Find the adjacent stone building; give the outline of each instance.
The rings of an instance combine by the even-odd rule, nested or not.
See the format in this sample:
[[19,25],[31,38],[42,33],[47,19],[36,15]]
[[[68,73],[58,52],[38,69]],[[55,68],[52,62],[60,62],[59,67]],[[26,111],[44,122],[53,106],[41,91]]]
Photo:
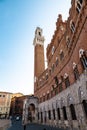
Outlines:
[[0,92],[0,118],[8,118],[9,116],[10,109],[10,105],[11,101],[12,93],[8,92]]
[[[47,49],[46,56],[47,54],[47,69],[45,69],[44,64],[44,38],[42,33],[42,29],[38,27],[36,28],[34,42],[33,41],[34,47],[34,96],[38,98],[38,106],[36,114],[37,118],[37,122],[44,124],[46,124],[61,127],[67,127],[79,129],[83,130],[87,130],[87,1],[85,0],[72,0],[71,3],[71,7],[69,11],[69,15],[68,19],[64,22],[62,19],[62,15],[59,15],[56,24],[56,29],[50,44],[48,44]],[[28,112],[28,104],[27,108],[25,107],[24,107],[27,112],[28,115],[30,111],[30,109]],[[28,99],[26,102],[25,100],[25,106],[26,106],[29,101]],[[26,120],[28,120],[27,118],[26,116]]]

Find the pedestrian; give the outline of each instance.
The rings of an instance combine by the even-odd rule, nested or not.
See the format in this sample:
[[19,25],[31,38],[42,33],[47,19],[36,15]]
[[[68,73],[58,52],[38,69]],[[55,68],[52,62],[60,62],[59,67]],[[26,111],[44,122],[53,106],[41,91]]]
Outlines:
[[24,124],[24,130],[26,130],[26,124]]

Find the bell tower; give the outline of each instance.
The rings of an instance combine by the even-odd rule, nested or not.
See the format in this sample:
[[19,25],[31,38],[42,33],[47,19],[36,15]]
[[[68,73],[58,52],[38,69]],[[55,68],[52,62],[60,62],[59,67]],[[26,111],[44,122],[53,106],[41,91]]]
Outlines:
[[37,84],[38,77],[40,76],[40,75],[45,69],[44,54],[44,37],[42,36],[42,32],[43,32],[41,28],[39,27],[37,27],[35,31],[35,35],[33,43],[34,47],[34,91],[36,91],[38,87]]

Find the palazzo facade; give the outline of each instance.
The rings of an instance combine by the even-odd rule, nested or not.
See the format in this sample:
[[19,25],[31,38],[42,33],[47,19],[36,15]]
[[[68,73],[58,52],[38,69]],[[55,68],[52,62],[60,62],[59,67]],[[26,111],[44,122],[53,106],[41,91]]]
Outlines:
[[47,69],[45,69],[44,52],[44,37],[42,33],[43,30],[41,28],[37,27],[35,32],[35,36],[33,44],[34,44],[34,80],[34,96],[38,98],[37,118],[37,122],[44,124],[60,127],[66,127],[79,129],[83,130],[87,130],[87,1],[85,0],[72,0],[71,3],[71,7],[69,11],[69,16],[67,20],[65,21],[62,20],[62,15],[59,15],[56,24],[56,29],[50,44],[48,44],[46,52],[47,60]]

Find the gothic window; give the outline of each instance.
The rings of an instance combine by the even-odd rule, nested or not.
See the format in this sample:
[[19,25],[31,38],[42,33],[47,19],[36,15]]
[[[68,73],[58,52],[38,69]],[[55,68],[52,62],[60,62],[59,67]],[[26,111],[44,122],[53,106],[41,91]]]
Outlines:
[[41,111],[41,123],[43,123],[43,113]]
[[64,54],[62,50],[60,52],[60,59],[61,61],[64,57]]
[[66,36],[66,42],[68,48],[70,45],[70,40],[69,36]]
[[53,109],[53,117],[55,121],[55,109]]
[[53,45],[52,50],[52,56],[54,54],[55,48]]
[[63,109],[63,115],[65,120],[67,120],[67,118],[66,107],[65,106],[61,109]]
[[71,19],[70,23],[70,27],[72,32],[74,33],[75,29],[75,25],[73,21]]
[[56,75],[54,78],[56,86],[58,86],[58,79]]
[[76,3],[76,9],[79,14],[80,11],[82,6],[83,0],[77,0]]
[[50,121],[51,119],[51,111],[49,109],[48,113],[48,117]]
[[46,81],[48,78],[48,73],[46,73]]
[[75,68],[73,68],[75,80],[77,80],[79,77],[79,73],[77,65],[76,64]]
[[51,69],[49,69],[49,75],[51,75]]
[[56,61],[55,64],[57,68],[58,65],[58,58],[56,56]]
[[62,86],[62,82],[58,85],[59,87],[59,91],[60,93],[63,89]]
[[57,114],[59,121],[61,118],[60,113],[60,109],[58,107],[57,110]]
[[52,72],[54,72],[54,69],[55,67],[53,63],[52,68]]
[[47,93],[47,101],[49,98],[49,93]]
[[65,78],[65,84],[66,88],[70,86],[69,76]]
[[70,109],[72,120],[76,120],[77,118],[76,119],[76,114],[75,109],[73,104],[71,104],[70,107]]
[[86,69],[87,67],[87,51],[85,51],[81,49],[80,48],[79,55],[80,59],[84,69]]

